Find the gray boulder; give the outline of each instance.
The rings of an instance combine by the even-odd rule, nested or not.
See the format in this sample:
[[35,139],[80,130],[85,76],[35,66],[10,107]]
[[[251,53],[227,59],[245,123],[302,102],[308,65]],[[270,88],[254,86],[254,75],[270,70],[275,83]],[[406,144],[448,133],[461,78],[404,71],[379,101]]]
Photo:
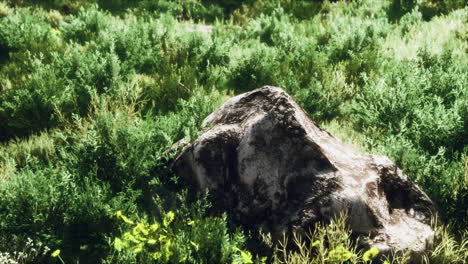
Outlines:
[[348,211],[348,222],[354,234],[364,238],[364,246],[379,248],[383,253],[395,250],[411,250],[413,254],[420,255],[431,243],[435,233],[430,225],[431,217],[436,211],[434,204],[424,192],[407,178],[387,157],[360,153],[356,151],[316,125],[288,94],[278,87],[266,86],[232,98],[205,119],[204,123],[209,127],[191,144],[187,146],[175,160],[175,170],[178,175],[191,180],[202,190],[208,189],[215,205],[229,212],[230,217],[247,227],[260,228],[278,234],[284,231],[306,231],[318,221],[327,220],[342,211]]

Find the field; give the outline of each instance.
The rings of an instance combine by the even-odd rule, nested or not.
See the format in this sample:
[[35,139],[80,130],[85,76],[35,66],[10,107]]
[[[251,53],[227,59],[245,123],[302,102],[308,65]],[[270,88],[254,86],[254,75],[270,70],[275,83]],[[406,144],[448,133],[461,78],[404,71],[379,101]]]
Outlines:
[[[200,133],[202,120],[230,97],[266,85],[281,86],[306,110],[314,121],[337,137],[364,152],[387,155],[432,198],[439,208],[442,225],[438,227],[434,249],[424,257],[428,263],[462,263],[468,260],[468,54],[468,8],[464,0],[357,0],[353,1],[235,0],[93,0],[81,1],[59,0],[0,0],[0,263],[330,263],[337,248],[353,256],[335,262],[362,263],[364,256],[351,241],[342,219],[320,226],[310,243],[297,241],[301,252],[271,244],[267,236],[250,233],[228,221],[226,215],[213,209],[206,194],[194,192],[190,185],[174,175],[170,168],[172,155],[165,151],[183,137],[192,140]],[[388,262],[406,263],[404,254]]]

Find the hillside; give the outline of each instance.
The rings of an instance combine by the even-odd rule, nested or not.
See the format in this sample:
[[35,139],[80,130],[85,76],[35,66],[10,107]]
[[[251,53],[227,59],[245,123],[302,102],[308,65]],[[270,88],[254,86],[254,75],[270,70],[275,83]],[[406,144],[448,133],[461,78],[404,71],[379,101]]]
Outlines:
[[[324,1],[264,0],[142,0],[136,1],[0,0],[0,263],[282,263],[305,263],[294,250],[269,243],[267,234],[253,234],[229,221],[227,215],[211,206],[209,194],[195,193],[189,183],[175,176],[169,164],[175,153],[165,151],[181,139],[194,140],[201,131],[203,119],[229,98],[265,85],[282,87],[323,128],[360,151],[388,156],[437,203],[443,225],[438,227],[434,248],[424,259],[429,263],[462,263],[468,260],[468,143],[468,8],[464,0],[387,0]],[[311,263],[329,263],[332,253],[339,249],[354,256],[337,262],[362,263],[363,256],[350,237],[341,218],[330,224],[322,224],[309,243],[321,242],[306,250]],[[403,255],[392,263],[405,263]]]

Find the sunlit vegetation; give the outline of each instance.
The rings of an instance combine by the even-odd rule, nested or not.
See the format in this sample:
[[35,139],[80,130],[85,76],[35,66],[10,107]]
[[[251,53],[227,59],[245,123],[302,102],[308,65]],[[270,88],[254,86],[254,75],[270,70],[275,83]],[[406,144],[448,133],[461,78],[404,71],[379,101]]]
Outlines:
[[[464,0],[358,0],[352,1],[234,0],[152,0],[132,1],[0,0],[0,263],[302,263],[300,252],[271,243],[270,249],[257,253],[262,238],[228,222],[224,215],[210,207],[209,197],[195,193],[188,183],[174,175],[170,168],[170,161],[176,151],[165,151],[181,138],[193,140],[200,131],[202,120],[231,96],[266,85],[281,86],[306,110],[314,121],[362,151],[387,155],[437,203],[444,227],[439,229],[435,247],[425,258],[433,263],[461,263],[466,262],[468,181],[468,77],[467,36],[468,8]],[[338,226],[333,222],[318,226],[311,240],[295,240],[299,247],[307,247],[311,263],[325,263],[334,255],[342,261],[362,262],[365,254],[350,240],[346,226],[338,225],[345,239],[325,232]],[[388,262],[405,263],[404,254]]]

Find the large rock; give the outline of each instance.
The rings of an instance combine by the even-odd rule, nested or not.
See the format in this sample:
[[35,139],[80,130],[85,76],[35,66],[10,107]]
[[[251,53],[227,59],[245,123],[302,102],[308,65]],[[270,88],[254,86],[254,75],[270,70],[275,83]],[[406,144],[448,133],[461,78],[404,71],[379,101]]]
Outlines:
[[261,227],[274,233],[296,230],[308,230],[316,221],[326,220],[344,210],[348,211],[348,223],[355,234],[369,237],[365,245],[377,247],[384,251],[409,249],[415,254],[423,252],[433,239],[434,233],[430,226],[431,217],[435,212],[434,205],[426,194],[414,184],[386,157],[357,152],[317,126],[299,106],[280,88],[266,86],[230,99],[220,108],[205,119],[208,128],[176,158],[175,166],[177,174],[191,179],[202,189],[208,189],[216,205],[225,209],[236,221],[251,227]]

